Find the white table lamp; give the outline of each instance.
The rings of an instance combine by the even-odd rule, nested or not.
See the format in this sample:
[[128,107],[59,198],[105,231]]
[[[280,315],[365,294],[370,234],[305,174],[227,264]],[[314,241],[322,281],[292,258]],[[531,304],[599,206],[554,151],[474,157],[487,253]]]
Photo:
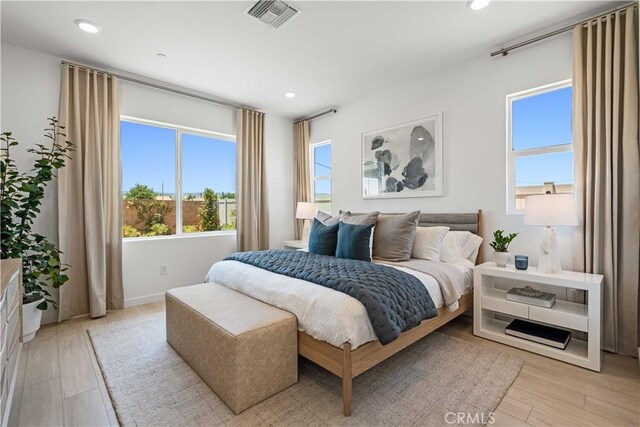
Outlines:
[[573,194],[545,194],[527,196],[525,204],[524,225],[530,225],[545,226],[545,233],[542,240],[540,257],[538,263],[538,271],[545,273],[557,273],[561,271],[561,261],[558,253],[556,236],[555,231],[552,226],[573,226],[578,225],[578,220],[574,202]]
[[297,202],[296,217],[298,219],[303,219],[304,221],[303,231],[301,240],[305,242],[309,241],[308,240],[311,226],[310,220],[316,217],[317,212],[317,208],[314,203],[304,202]]

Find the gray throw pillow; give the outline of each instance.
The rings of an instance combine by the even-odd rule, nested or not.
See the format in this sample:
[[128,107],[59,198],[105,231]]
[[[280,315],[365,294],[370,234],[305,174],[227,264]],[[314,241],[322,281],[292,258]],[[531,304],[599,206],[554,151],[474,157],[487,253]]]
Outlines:
[[334,225],[339,224],[342,215],[334,216],[331,215],[322,211],[318,211],[316,215],[316,219],[317,219],[323,224],[327,226],[331,226]]
[[352,214],[348,212],[341,212],[341,216],[340,220],[348,224],[365,225],[376,224],[378,219],[379,213],[378,211],[373,212],[364,214]]
[[414,240],[420,211],[417,211],[406,214],[379,214],[374,232],[373,253],[373,258],[388,261],[406,261],[410,260]]

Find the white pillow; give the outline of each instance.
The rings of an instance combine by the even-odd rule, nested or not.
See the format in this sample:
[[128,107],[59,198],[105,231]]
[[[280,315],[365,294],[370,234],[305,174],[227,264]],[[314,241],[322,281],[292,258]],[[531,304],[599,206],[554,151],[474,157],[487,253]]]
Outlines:
[[464,246],[462,255],[471,262],[475,265],[481,244],[483,241],[482,237],[475,234],[471,234],[468,239]]
[[451,263],[458,263],[463,260],[467,260],[467,258],[464,254],[464,248],[472,233],[465,231],[450,231],[445,235],[440,253],[440,261]]
[[411,257],[428,260],[439,261],[440,259],[440,252],[445,236],[449,230],[449,227],[440,226],[430,227],[421,227],[417,227],[412,249]]

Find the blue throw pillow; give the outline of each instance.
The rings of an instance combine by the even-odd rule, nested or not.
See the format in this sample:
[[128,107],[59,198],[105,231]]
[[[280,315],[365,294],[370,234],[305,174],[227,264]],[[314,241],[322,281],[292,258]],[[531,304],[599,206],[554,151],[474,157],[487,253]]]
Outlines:
[[366,261],[371,261],[370,239],[372,230],[375,224],[351,224],[340,222],[338,231],[336,257],[350,259]]
[[322,255],[335,256],[336,252],[339,224],[329,225],[325,225],[317,219],[314,219],[309,236],[308,250],[309,252]]

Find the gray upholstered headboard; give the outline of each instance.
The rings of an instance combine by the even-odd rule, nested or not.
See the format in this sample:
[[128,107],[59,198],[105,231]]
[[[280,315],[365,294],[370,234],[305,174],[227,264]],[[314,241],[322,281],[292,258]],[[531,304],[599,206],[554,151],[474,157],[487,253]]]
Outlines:
[[[426,227],[433,226],[448,226],[453,231],[467,231],[481,236],[482,231],[481,222],[482,210],[479,210],[475,213],[420,213],[418,226]],[[476,264],[482,263],[482,251],[480,251],[476,260]]]
[[[481,234],[481,210],[479,210],[475,213],[420,213],[418,226],[428,227],[431,226],[448,226],[453,231],[467,231],[479,235]],[[398,213],[391,213],[392,216]]]
[[418,226],[448,226],[453,231],[468,231],[475,234],[480,234],[480,226],[481,212],[480,210],[476,213],[420,213]]

